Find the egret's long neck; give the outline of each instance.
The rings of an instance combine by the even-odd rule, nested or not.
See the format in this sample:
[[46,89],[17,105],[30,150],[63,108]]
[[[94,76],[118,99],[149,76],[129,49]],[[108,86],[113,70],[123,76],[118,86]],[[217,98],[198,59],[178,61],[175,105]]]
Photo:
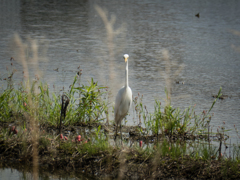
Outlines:
[[125,87],[128,87],[128,60],[126,63],[125,76]]

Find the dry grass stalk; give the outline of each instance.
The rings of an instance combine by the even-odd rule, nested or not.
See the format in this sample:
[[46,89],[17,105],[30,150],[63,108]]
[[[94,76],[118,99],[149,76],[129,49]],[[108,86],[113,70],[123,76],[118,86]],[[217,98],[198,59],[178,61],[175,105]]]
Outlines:
[[120,162],[118,177],[118,180],[124,179],[125,175],[126,170],[127,172],[127,167],[126,160],[127,162],[126,156],[127,150],[123,149],[122,149],[119,156]]
[[152,160],[152,166],[153,166],[151,170],[152,174],[151,175],[151,179],[155,179],[155,172],[156,172],[160,161],[160,157],[161,157],[160,151],[156,151],[156,153],[153,159]]
[[[166,85],[167,93],[168,93],[167,100],[167,106],[171,104],[171,98],[173,82],[176,78],[182,71],[184,69],[184,65],[182,64],[180,65],[176,63],[171,61],[170,58],[169,53],[167,49],[163,49],[162,52],[164,62],[165,66],[165,68],[164,70],[160,70],[161,75],[164,77]],[[173,71],[172,69],[177,66],[178,67],[177,70]]]
[[[38,121],[36,118],[38,104],[37,103],[39,102],[34,102],[32,101],[34,93],[36,93],[37,87],[32,93],[31,90],[30,74],[30,70],[34,69],[36,73],[35,76],[38,76],[42,74],[38,67],[39,67],[39,48],[37,40],[32,39],[29,37],[26,42],[23,42],[19,36],[19,35],[15,34],[13,39],[14,45],[13,43],[13,48],[15,51],[17,56],[16,60],[20,62],[22,65],[25,78],[26,82],[26,87],[28,94],[28,107],[30,108],[30,112],[29,114],[25,114],[26,120],[27,118],[30,124],[31,134],[31,138],[33,150],[32,157],[33,155],[33,172],[34,180],[37,180],[39,176],[38,173],[38,168],[39,170],[38,163],[39,159],[38,158],[38,146],[39,134]],[[29,67],[29,63],[33,64],[34,67]]]
[[[114,38],[115,39],[117,35],[123,34],[124,30],[126,29],[124,24],[122,24],[120,28],[116,29],[114,29],[114,25],[116,22],[116,17],[115,15],[111,15],[110,19],[108,19],[108,12],[97,5],[95,5],[95,10],[96,10],[103,21],[106,29],[107,36],[107,40],[106,42],[108,49],[109,54],[108,54],[110,62],[110,69],[109,67],[110,75],[110,80],[114,79],[115,75],[114,71],[114,67],[116,67],[114,61],[115,59],[115,55],[120,52],[117,52],[116,54],[116,46],[114,42]],[[118,51],[120,51],[124,49],[122,47],[118,45]]]
[[[119,42],[117,49],[114,41],[115,39],[118,35],[122,35],[125,36],[124,32],[126,28],[124,23],[122,23],[120,27],[118,29],[114,29],[114,26],[116,22],[116,17],[115,15],[111,15],[110,19],[108,19],[108,12],[99,6],[97,5],[95,5],[95,9],[98,13],[102,20],[105,26],[106,30],[107,37],[106,42],[108,50],[108,56],[107,54],[109,61],[108,67],[109,71],[109,77],[110,83],[111,85],[113,80],[116,81],[115,76],[115,72],[114,70],[116,66],[115,63],[115,55],[121,53],[122,53],[123,47],[125,46],[124,44],[125,40],[124,42]],[[109,99],[113,98],[111,92],[109,91],[108,95],[108,99]],[[109,124],[109,116],[107,113],[107,124]],[[106,66],[105,63],[103,66],[102,61],[100,61],[102,68]]]

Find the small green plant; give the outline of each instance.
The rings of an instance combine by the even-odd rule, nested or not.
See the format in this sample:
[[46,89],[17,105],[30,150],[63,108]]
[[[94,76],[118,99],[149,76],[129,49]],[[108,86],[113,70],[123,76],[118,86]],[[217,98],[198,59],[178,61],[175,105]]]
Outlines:
[[216,159],[218,150],[216,146],[213,145],[209,145],[205,143],[203,143],[199,146],[198,153],[200,157],[201,155],[202,159],[207,160]]
[[105,92],[101,91],[102,89],[106,89],[106,87],[100,86],[98,86],[97,82],[94,82],[92,78],[89,84],[89,86],[85,85],[82,85],[82,87],[76,87],[74,86],[76,82],[76,75],[75,77],[69,93],[70,101],[70,110],[68,110],[67,115],[68,122],[66,123],[76,123],[74,122],[90,123],[102,121],[105,119],[103,116],[105,114],[107,106],[102,97]]
[[0,120],[3,122],[5,122],[9,120],[11,116],[12,113],[10,108],[9,105],[10,100],[12,99],[11,94],[13,91],[12,89],[8,89],[4,91],[0,96]]
[[[189,107],[182,111],[178,108],[173,108],[170,103],[167,103],[163,109],[161,106],[161,102],[155,99],[154,112],[149,114],[148,115],[144,120],[144,123],[147,130],[149,130],[150,129],[152,133],[157,135],[161,133],[162,134],[177,134],[182,135],[188,133],[194,134],[195,133],[202,132],[206,131],[211,120],[211,117],[210,112],[215,104],[217,99],[221,96],[221,87],[220,89],[217,98],[214,100],[212,105],[208,111],[202,111],[204,112],[200,115],[196,115],[194,109],[194,105],[193,107]],[[141,103],[139,106],[141,107]]]

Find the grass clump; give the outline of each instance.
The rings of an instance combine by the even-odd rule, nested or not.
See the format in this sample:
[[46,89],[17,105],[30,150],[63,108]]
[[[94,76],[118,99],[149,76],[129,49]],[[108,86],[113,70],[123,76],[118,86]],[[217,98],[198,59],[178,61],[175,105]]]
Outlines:
[[[25,84],[21,82],[15,89],[14,85],[9,85],[9,81],[7,88],[3,90],[0,96],[0,122],[8,122],[15,121],[26,122],[34,116],[38,121],[40,125],[57,126],[59,123],[61,108],[61,96],[53,92],[51,94],[47,84],[40,82],[37,80],[32,83],[31,88],[28,88],[27,83]],[[97,123],[105,119],[105,113],[107,108],[107,104],[103,98],[104,91],[103,90],[107,88],[99,85],[91,79],[89,85],[83,85],[80,87],[76,87],[76,83],[78,76],[77,74],[74,79],[70,89],[68,93],[64,93],[70,98],[70,103],[67,110],[65,119],[63,122],[64,125],[70,125],[82,123],[88,124]]]
[[89,123],[98,122],[102,121],[106,119],[105,113],[107,108],[107,103],[103,100],[103,96],[105,93],[103,90],[108,88],[102,86],[98,86],[98,82],[94,82],[93,78],[91,78],[91,80],[88,85],[82,85],[82,87],[75,87],[76,81],[77,83],[77,78],[78,76],[76,75],[72,84],[69,92],[68,95],[70,98],[70,107],[67,113],[66,119],[69,119],[65,122],[71,124],[82,123]]
[[[164,107],[159,100],[155,100],[154,110],[153,114],[148,112],[146,106],[143,106],[141,96],[136,97],[133,101],[135,106],[135,109],[139,119],[140,123],[142,118],[146,129],[146,134],[160,135],[158,134],[165,135],[175,135],[180,136],[188,134],[196,135],[197,134],[205,135],[211,120],[211,115],[210,113],[217,99],[221,96],[221,92],[222,88],[221,87],[216,98],[213,102],[212,105],[208,111],[203,111],[199,116],[195,112],[195,106],[191,107],[191,106],[182,111],[180,108],[174,108],[170,103],[166,103]],[[168,100],[168,94],[167,97]]]

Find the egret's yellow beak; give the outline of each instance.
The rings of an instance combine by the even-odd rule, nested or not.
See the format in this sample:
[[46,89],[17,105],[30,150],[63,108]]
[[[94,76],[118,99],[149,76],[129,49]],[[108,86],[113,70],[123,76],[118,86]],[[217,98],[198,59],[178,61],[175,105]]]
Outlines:
[[127,62],[128,58],[129,57],[125,57],[125,64]]

